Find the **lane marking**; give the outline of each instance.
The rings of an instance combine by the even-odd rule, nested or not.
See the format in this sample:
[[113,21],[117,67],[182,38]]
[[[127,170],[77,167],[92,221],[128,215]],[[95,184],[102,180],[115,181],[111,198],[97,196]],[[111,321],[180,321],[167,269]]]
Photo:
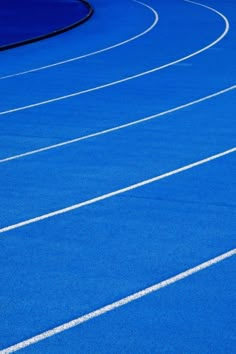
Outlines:
[[202,102],[228,92],[235,89],[236,85],[234,85],[227,88],[193,101],[176,107],[156,114],[134,121],[121,125],[114,127],[101,131],[93,133],[66,141],[48,146],[37,149],[16,155],[4,158],[5,159],[0,159],[0,163],[4,163],[8,162],[28,156],[58,148],[68,145],[76,143],[80,141],[96,137],[133,126],[139,124],[158,118],[163,116],[180,110],[188,107]]
[[16,108],[0,112],[0,115],[4,115],[24,110],[29,109],[47,104],[55,102],[85,94],[91,92],[99,90],[129,81],[158,71],[176,64],[180,62],[184,61],[197,55],[207,50],[215,45],[219,42],[225,37],[229,30],[229,23],[226,17],[222,14],[216,10],[212,8],[202,4],[188,0],[184,0],[184,1],[201,6],[210,10],[214,12],[220,16],[224,20],[225,24],[225,29],[223,33],[214,41],[208,45],[197,51],[184,57],[169,63],[141,73],[131,76],[109,83],[105,84],[92,88],[62,96],[32,104]]
[[236,248],[218,256],[189,269],[176,275],[142,290],[135,293],[110,304],[89,313],[49,330],[30,338],[9,347],[0,351],[1,354],[7,354],[12,353],[46,339],[60,333],[82,324],[88,321],[121,307],[146,296],[158,291],[163,288],[175,283],[203,270],[208,268],[229,258],[235,256],[236,252]]
[[143,36],[152,30],[156,25],[159,19],[158,14],[152,7],[142,2],[135,0],[131,0],[145,7],[150,10],[151,10],[154,15],[154,21],[150,27],[149,27],[144,31],[124,41],[118,43],[114,45],[98,50],[94,52],[83,55],[69,59],[51,64],[33,69],[12,74],[1,77],[0,76],[0,80],[6,79],[31,73],[51,68],[57,66],[66,64],[72,62],[76,61],[92,56],[108,51],[131,42]]
[[128,186],[120,189],[79,203],[45,214],[11,225],[4,227],[0,229],[0,233],[5,233],[9,231],[23,227],[27,225],[31,224],[50,218],[69,212],[76,210],[85,206],[93,204],[101,201],[130,191],[144,186],[166,178],[193,168],[206,163],[235,152],[236,151],[236,147],[230,149],[203,159],[176,169],[160,175],[154,177]]

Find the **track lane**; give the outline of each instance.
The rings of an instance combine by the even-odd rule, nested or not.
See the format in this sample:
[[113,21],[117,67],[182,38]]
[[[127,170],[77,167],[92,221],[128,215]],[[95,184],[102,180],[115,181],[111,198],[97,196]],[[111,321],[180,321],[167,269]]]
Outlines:
[[[113,352],[123,351],[123,353],[134,352],[149,352],[180,353],[187,352],[193,354],[198,354],[204,350],[217,354],[228,352],[235,346],[234,329],[235,320],[231,315],[234,310],[235,302],[234,296],[236,289],[232,278],[236,264],[236,256],[178,283],[140,300],[123,308],[118,309],[113,313],[107,314],[80,326],[25,348],[24,353],[39,353],[47,350],[47,354],[53,354],[56,350],[58,354],[63,353],[63,348],[67,347],[70,351],[91,352],[95,347],[101,353],[107,353],[107,347]],[[219,339],[217,333],[221,334]]]
[[[74,212],[67,217],[45,222],[36,229],[30,226],[0,240],[4,255],[1,279],[8,286],[2,290],[2,295],[10,306],[3,309],[5,314],[2,331],[6,345],[13,343],[12,332],[16,341],[23,339],[64,322],[88,311],[139,289],[141,283],[145,286],[171,273],[195,262],[208,259],[218,252],[227,251],[227,247],[234,247],[235,214],[234,187],[232,178],[235,156],[195,172],[191,176],[178,178],[150,189],[146,188],[140,192],[99,205],[91,210],[87,209],[80,213]],[[75,113],[75,106],[65,105],[63,110],[56,112],[57,122],[50,108],[37,110],[37,115],[23,114],[11,120],[10,127],[15,134],[30,134],[32,140],[29,145],[39,144],[46,135],[49,141],[73,134],[75,129],[88,130],[111,123],[110,117],[115,113],[115,119],[127,121],[127,116],[120,113],[129,113],[129,119],[143,113],[152,113],[169,104],[181,103],[188,98],[195,98],[222,88],[222,84],[235,84],[233,51],[231,45],[235,32],[232,24],[232,31],[219,46],[191,60],[190,66],[177,65],[168,70],[169,75],[162,73],[141,81],[139,86],[133,82],[127,83],[125,90],[111,89],[109,93],[91,94],[92,98],[80,100],[80,113]],[[119,164],[119,171],[130,171],[134,166],[133,177],[154,171],[151,162],[151,152],[156,162],[157,155],[163,169],[171,162],[175,164],[182,158],[189,159],[224,146],[234,141],[234,126],[235,98],[231,95],[201,107],[193,114],[192,107],[173,124],[147,126],[142,132],[135,129],[133,139],[141,159],[135,168],[136,160],[127,161],[127,168]],[[27,184],[28,180],[44,176],[53,170],[53,165],[40,171],[40,163],[45,167],[46,155],[38,160],[27,160],[24,166],[13,163],[14,172],[19,174],[21,183]],[[27,198],[2,210],[2,221],[15,216],[17,206],[19,214],[27,211],[38,212],[27,207]],[[5,147],[10,151],[21,149],[23,140],[14,139],[15,147],[9,139],[5,120],[1,134],[6,133]],[[61,171],[66,174],[70,171],[64,168],[58,171],[59,177],[57,181],[63,201],[68,197],[69,184],[59,185]],[[39,208],[49,207],[45,202],[48,191],[41,187],[32,191],[43,201]],[[86,150],[69,150],[73,161],[80,162],[83,152],[91,153],[93,148]],[[122,180],[112,162],[107,160],[106,171]],[[99,161],[103,162],[103,143],[96,146]],[[122,157],[136,156],[131,149],[125,156],[125,150],[117,157],[120,164]],[[130,136],[126,134],[117,140],[117,144],[125,145]],[[52,157],[63,162],[69,158],[68,153]],[[14,182],[13,170],[9,169],[5,176]],[[114,148],[116,143],[108,139],[108,146]],[[33,135],[38,129],[37,142],[33,141]],[[187,138],[194,140],[190,145],[186,144]],[[16,201],[18,197],[16,192],[12,201]],[[89,105],[90,113],[84,113]],[[83,115],[83,123],[77,121]],[[20,126],[24,120],[28,125]],[[34,126],[41,118],[41,124]],[[98,185],[91,185],[97,191]],[[104,166],[101,162],[100,174]],[[154,141],[160,136],[159,143]],[[10,185],[7,194],[14,184]],[[35,328],[35,317],[38,321]],[[148,163],[143,170],[147,158]],[[98,181],[104,183],[104,178]]]
[[[175,169],[231,148],[235,146],[235,132],[232,128],[233,117],[231,111],[234,105],[235,90],[214,98],[217,106],[212,105],[210,109],[207,101],[181,111],[177,111],[157,121],[148,121],[142,125],[132,126],[125,130],[115,131],[110,134],[83,141],[76,145],[67,146],[66,149],[46,151],[40,157],[28,156],[23,162],[15,160],[8,164],[0,164],[2,182],[0,187],[1,205],[0,214],[1,228],[85,201],[152,177]],[[222,106],[222,110],[219,110],[218,105]],[[205,119],[206,113],[209,118]]]
[[[74,63],[63,66],[63,72],[60,67],[50,71],[44,72],[40,72],[40,75],[35,74],[34,78],[28,77],[17,77],[13,88],[11,81],[4,82],[4,91],[7,96],[12,97],[16,107],[12,107],[12,103],[7,101],[2,104],[0,115],[9,114],[24,110],[31,109],[42,105],[49,104],[96,91],[102,89],[109,88],[115,85],[119,85],[166,68],[196,56],[208,50],[224,39],[229,30],[229,23],[226,17],[216,10],[194,2],[182,2],[188,4],[184,21],[182,17],[177,17],[177,23],[172,30],[172,38],[166,38],[166,35],[170,33],[169,26],[164,26],[164,34],[158,31],[159,37],[159,43],[163,46],[155,50],[162,51],[166,46],[166,40],[171,43],[175,43],[175,46],[171,46],[171,55],[170,48],[164,57],[166,61],[161,60],[158,66],[156,58],[152,54],[152,50],[148,51],[143,55],[143,51],[140,51],[140,42],[149,40],[153,43],[153,39],[144,37],[142,40],[138,41],[138,54],[131,45],[127,48],[119,48],[119,58],[117,61],[117,55],[112,52],[102,54],[103,60],[100,57],[94,64],[94,58],[89,58],[78,66],[73,70]],[[193,44],[192,32],[199,37],[199,31],[196,31],[197,24],[202,13],[206,16],[215,20],[217,25],[215,25],[217,35],[215,35],[214,40],[207,40],[206,35],[199,40],[206,45],[201,45],[197,42],[196,49],[190,52],[189,49]],[[19,89],[24,90],[24,97],[20,96],[19,104],[17,92]],[[175,49],[178,42],[178,51],[182,54],[176,59]],[[187,49],[185,41],[179,39],[186,37],[188,42]],[[191,18],[192,25],[190,30],[188,24]],[[185,35],[186,31],[189,32],[187,38]],[[139,55],[139,61],[136,60],[137,54]],[[106,62],[111,63],[114,65],[107,65]],[[212,36],[211,31],[207,36]],[[218,25],[221,29],[219,34]],[[127,66],[129,69],[127,76]],[[63,81],[63,85],[59,84]],[[52,91],[54,95],[52,98]]]
[[[11,305],[5,313],[6,319],[1,323],[4,342],[4,347],[18,342],[112,302],[194,266],[234,247],[235,213],[231,170],[235,160],[235,154],[193,169],[151,185],[129,192],[125,197],[119,196],[65,215],[56,220],[50,219],[36,225],[28,225],[25,229],[13,230],[10,237],[1,237],[1,246],[9,261],[4,260],[4,271],[2,279],[8,278],[8,287],[2,290],[2,296],[6,296]],[[8,338],[8,326],[4,327],[4,322],[10,324],[12,331]],[[14,272],[14,279],[7,276]],[[50,288],[45,285],[50,283]],[[19,325],[24,321],[24,326]]]

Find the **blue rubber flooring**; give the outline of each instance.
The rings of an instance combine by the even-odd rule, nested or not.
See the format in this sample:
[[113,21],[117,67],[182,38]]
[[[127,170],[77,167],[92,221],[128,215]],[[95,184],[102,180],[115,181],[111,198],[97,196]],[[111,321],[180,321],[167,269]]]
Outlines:
[[[92,353],[225,354],[234,352],[236,315],[235,307],[236,154],[236,91],[235,42],[236,28],[236,4],[229,0],[202,0],[198,2],[179,0],[112,1],[93,0],[94,16],[80,27],[52,38],[1,53],[0,82],[0,245],[2,252],[0,271],[1,286],[0,295],[0,353]],[[136,300],[68,329],[68,323],[199,265],[207,261],[207,268]],[[211,260],[218,256],[224,257],[212,265]],[[51,332],[58,326],[64,327],[56,334]]]

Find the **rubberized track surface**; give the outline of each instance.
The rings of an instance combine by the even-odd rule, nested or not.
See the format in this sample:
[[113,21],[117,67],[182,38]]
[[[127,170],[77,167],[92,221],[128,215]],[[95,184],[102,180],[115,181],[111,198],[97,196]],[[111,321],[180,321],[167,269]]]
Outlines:
[[93,0],[95,15],[81,27],[53,38],[27,46],[1,53],[0,81],[1,95],[0,120],[0,190],[1,298],[1,354],[19,351],[26,353],[231,353],[235,347],[235,157],[236,69],[235,64],[236,4],[229,0],[204,0],[200,3],[180,0],[147,0],[143,3],[130,0],[111,1]]

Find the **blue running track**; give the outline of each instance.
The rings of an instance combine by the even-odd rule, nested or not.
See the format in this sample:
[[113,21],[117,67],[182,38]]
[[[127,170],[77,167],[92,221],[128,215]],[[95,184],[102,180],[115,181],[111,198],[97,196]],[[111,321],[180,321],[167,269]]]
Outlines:
[[0,334],[0,353],[88,353],[227,354],[236,351],[235,233],[236,229],[236,55],[235,48],[236,26],[236,3],[230,0],[203,0],[199,2],[179,0],[122,0],[116,1],[90,0],[95,12],[89,21],[70,31],[36,43],[1,52],[0,81],[1,96],[0,109],[0,245],[1,249]]

